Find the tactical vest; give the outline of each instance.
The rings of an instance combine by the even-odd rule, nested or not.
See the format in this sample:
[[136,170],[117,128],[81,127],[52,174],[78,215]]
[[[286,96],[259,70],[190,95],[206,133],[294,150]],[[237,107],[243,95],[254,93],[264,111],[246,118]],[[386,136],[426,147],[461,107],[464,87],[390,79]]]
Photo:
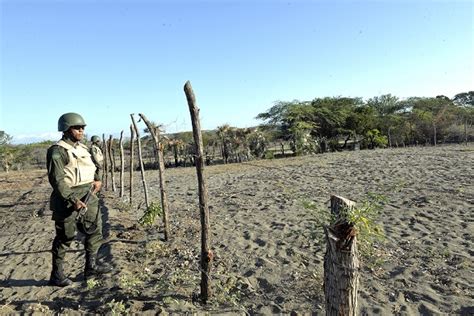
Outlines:
[[65,175],[65,182],[71,187],[73,187],[93,182],[96,169],[96,167],[92,160],[91,155],[88,150],[86,146],[80,143],[75,146],[69,144],[62,140],[60,140],[55,144],[66,149],[69,159],[69,163],[64,167]]
[[91,148],[91,153],[94,159],[97,163],[102,164],[104,158],[101,148],[96,145],[92,145]]

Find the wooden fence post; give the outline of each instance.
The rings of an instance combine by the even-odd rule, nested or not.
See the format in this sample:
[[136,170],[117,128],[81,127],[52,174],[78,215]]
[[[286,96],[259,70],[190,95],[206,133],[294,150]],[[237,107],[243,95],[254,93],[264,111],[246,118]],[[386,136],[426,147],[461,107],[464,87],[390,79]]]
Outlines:
[[142,179],[142,183],[144,188],[145,202],[145,203],[147,210],[149,206],[148,195],[148,191],[145,177],[145,173],[142,155],[141,147],[141,143],[139,131],[134,118],[133,114],[130,114],[133,125],[134,130],[137,138],[138,148],[138,155]]
[[150,122],[143,114],[139,113],[139,115],[142,119],[146,125],[154,141],[158,163],[159,178],[161,198],[161,202],[163,214],[164,234],[164,240],[167,241],[169,237],[168,210],[168,202],[166,192],[166,188],[164,171],[165,171],[163,156],[163,148],[160,139],[160,134],[159,129],[154,127]]
[[108,161],[107,163],[108,155],[108,145],[105,136],[105,134],[102,135],[103,143],[103,152],[104,158],[103,163],[104,171],[103,176],[105,179],[104,184],[105,190],[108,190]]
[[108,154],[110,162],[110,171],[111,177],[112,191],[115,192],[116,190],[115,175],[114,177],[115,171],[115,160],[113,146],[113,139],[112,135],[109,136],[108,147]]
[[135,135],[133,126],[131,123],[130,128],[131,135],[130,142],[130,167],[129,174],[130,172],[129,185],[129,197],[130,205],[132,205],[133,195],[133,183],[134,163],[134,143]]
[[209,226],[209,211],[207,199],[207,189],[204,176],[203,175],[204,168],[203,149],[203,144],[199,116],[199,109],[196,104],[195,97],[190,81],[186,81],[184,88],[191,117],[195,147],[195,162],[198,181],[199,200],[201,223],[201,300],[205,305],[211,295],[210,282],[210,268],[213,255],[210,249]]
[[120,152],[120,189],[119,196],[122,197],[123,197],[124,193],[124,157],[123,138],[123,129],[120,134],[119,146]]
[[331,196],[331,213],[337,216],[337,221],[330,226],[324,227],[327,242],[327,246],[324,261],[324,289],[326,301],[326,316],[344,316],[348,315],[355,316],[357,313],[357,296],[359,280],[359,263],[356,239],[356,230],[353,224],[349,223],[345,214],[354,208],[355,202],[349,200],[339,196]]

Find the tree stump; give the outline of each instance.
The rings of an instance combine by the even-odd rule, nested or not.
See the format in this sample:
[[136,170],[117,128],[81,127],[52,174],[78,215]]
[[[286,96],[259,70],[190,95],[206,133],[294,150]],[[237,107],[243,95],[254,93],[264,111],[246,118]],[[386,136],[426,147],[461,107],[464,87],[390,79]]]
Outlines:
[[357,300],[359,280],[359,263],[356,239],[356,230],[353,224],[349,223],[346,216],[348,211],[352,210],[356,203],[340,196],[331,196],[331,213],[337,216],[336,222],[329,226],[325,226],[325,233],[327,242],[327,246],[324,261],[324,289],[326,301],[326,315],[336,316],[349,315],[356,315],[357,311]]

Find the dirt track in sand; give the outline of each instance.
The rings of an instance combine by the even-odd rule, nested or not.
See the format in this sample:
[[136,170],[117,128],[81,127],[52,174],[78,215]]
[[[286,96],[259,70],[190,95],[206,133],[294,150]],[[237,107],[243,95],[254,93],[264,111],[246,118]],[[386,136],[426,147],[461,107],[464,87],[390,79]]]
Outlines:
[[[369,191],[382,194],[389,198],[380,220],[386,235],[385,243],[379,245],[380,263],[371,269],[363,268],[359,300],[361,314],[473,314],[473,266],[474,196],[473,173],[474,148],[470,145],[350,152],[208,167],[206,173],[209,192],[213,252],[216,256],[212,266],[214,298],[206,308],[192,301],[199,288],[198,266],[200,237],[195,169],[166,169],[167,185],[170,204],[172,240],[166,243],[161,240],[160,220],[154,228],[145,229],[136,224],[140,214],[137,208],[143,199],[137,178],[133,209],[128,208],[127,200],[118,198],[116,193],[106,190],[102,208],[106,241],[101,250],[101,258],[114,264],[114,272],[94,287],[87,288],[83,282],[82,273],[84,258],[79,235],[68,253],[66,270],[75,282],[73,286],[62,289],[46,286],[50,267],[50,247],[54,234],[48,203],[50,188],[44,171],[1,173],[0,179],[0,314],[34,312],[44,314],[62,312],[82,314],[93,312],[101,313],[124,311],[141,313],[210,311],[244,313],[323,313],[322,268],[325,246],[321,227],[330,194],[337,194],[361,202]],[[147,171],[151,200],[159,201],[156,171]],[[316,211],[303,207],[309,203],[317,205]]]

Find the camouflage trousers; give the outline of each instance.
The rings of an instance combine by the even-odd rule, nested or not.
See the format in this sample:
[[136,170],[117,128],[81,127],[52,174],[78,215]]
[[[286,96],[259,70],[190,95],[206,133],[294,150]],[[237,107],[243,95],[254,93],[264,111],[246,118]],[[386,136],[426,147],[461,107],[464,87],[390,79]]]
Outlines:
[[87,254],[92,255],[96,255],[103,241],[102,228],[102,221],[98,203],[98,199],[94,194],[90,199],[88,205],[88,210],[83,221],[79,222],[76,219],[77,212],[73,212],[72,215],[62,220],[55,220],[55,225],[56,235],[52,244],[52,249],[53,269],[58,266],[62,266],[66,253],[75,237],[77,231],[85,235],[85,249]]

